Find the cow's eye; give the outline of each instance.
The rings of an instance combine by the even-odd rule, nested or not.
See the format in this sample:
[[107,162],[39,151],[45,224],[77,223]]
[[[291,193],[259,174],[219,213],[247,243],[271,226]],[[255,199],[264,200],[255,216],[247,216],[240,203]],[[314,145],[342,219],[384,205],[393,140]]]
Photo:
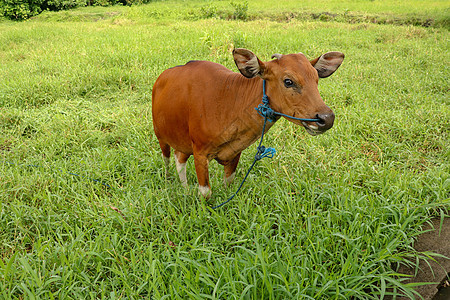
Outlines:
[[284,84],[286,88],[290,88],[290,87],[294,86],[294,82],[290,79],[284,79]]

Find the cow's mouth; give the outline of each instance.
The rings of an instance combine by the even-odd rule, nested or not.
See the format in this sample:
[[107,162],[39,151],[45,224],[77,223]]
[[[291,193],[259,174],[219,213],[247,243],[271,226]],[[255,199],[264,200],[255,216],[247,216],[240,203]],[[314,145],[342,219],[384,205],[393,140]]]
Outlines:
[[313,124],[309,124],[303,121],[302,120],[302,124],[306,130],[310,135],[315,136],[319,135],[323,133],[323,131],[320,131],[318,126]]

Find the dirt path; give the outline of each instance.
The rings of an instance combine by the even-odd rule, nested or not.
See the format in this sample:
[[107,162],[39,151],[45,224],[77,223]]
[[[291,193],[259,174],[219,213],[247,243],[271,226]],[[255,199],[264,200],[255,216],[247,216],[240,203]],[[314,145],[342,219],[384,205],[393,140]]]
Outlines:
[[[441,290],[440,295],[436,295],[441,282],[450,271],[450,259],[435,257],[436,262],[432,261],[429,261],[430,266],[422,260],[419,265],[419,270],[416,277],[414,277],[405,282],[406,283],[433,282],[433,284],[423,285],[416,288],[416,289],[424,299],[429,300],[450,300],[450,287],[446,287]],[[445,218],[441,228],[440,227],[440,217],[432,220],[432,227],[424,228],[425,230],[430,229],[433,230],[419,236],[414,245],[415,249],[420,252],[430,251],[431,252],[440,254],[450,258],[450,218]],[[414,276],[415,272],[414,268],[409,268],[402,266],[399,270],[400,273],[407,274]],[[408,299],[402,297],[399,299]]]

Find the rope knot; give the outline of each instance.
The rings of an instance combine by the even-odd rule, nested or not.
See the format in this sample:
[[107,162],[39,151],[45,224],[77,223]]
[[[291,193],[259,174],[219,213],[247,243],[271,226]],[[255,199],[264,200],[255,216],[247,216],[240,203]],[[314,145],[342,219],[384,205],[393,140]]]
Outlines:
[[266,157],[273,158],[276,153],[276,152],[275,148],[269,147],[266,148],[266,147],[262,145],[257,148],[257,153],[255,156],[255,160],[261,160],[261,159]]
[[259,104],[258,107],[255,108],[262,117],[266,118],[271,122],[275,122],[277,119],[276,115],[274,111],[268,104],[264,103],[265,104]]

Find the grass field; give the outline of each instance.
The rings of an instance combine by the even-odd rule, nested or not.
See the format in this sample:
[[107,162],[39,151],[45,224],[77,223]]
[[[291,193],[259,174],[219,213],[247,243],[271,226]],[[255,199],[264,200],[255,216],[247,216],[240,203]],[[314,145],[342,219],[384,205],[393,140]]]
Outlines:
[[[398,265],[432,257],[431,253],[416,253],[411,244],[431,217],[448,215],[450,189],[449,26],[449,1],[440,1],[362,1],[303,1],[251,1],[246,9],[244,2],[199,1],[162,1],[135,7],[85,8],[67,12],[45,13],[23,23],[0,21],[0,298],[9,299],[178,299],[379,299],[392,292],[415,298],[413,287],[402,283],[403,275],[396,272]],[[189,189],[181,188],[173,162],[167,180],[151,119],[151,88],[158,75],[167,68],[195,59],[215,61],[236,71],[230,51],[234,47],[247,47],[265,61],[274,53],[304,52],[310,59],[330,50],[345,52],[345,62],[332,77],[319,81],[321,95],[336,114],[335,126],[325,134],[315,138],[286,120],[280,120],[266,136],[265,144],[278,149],[275,158],[259,162],[238,197],[216,212],[209,208],[232,195],[253,159],[256,145],[244,150],[234,185],[224,188],[222,168],[215,162],[210,167],[213,195],[207,202],[198,196],[193,160],[188,162]]]

